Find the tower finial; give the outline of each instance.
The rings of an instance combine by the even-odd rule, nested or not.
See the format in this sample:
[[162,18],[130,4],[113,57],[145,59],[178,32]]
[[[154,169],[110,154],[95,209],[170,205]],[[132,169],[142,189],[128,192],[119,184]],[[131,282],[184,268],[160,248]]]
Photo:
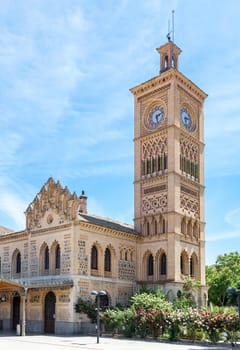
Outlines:
[[172,35],[172,41],[174,44],[174,10],[172,10],[172,28],[170,28],[170,18],[168,21],[168,29],[167,38],[170,43],[171,40],[171,33]]
[[174,12],[176,11],[172,10],[172,40],[174,44]]

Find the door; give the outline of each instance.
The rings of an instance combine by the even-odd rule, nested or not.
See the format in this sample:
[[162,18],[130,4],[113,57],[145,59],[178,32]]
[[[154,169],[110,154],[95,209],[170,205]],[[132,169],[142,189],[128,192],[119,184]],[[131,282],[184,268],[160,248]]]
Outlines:
[[44,329],[45,333],[55,333],[55,310],[56,298],[54,293],[52,292],[50,292],[46,295],[45,300],[45,316]]
[[12,325],[12,329],[16,330],[17,326],[20,322],[20,297],[19,295],[15,295],[13,298],[13,312]]

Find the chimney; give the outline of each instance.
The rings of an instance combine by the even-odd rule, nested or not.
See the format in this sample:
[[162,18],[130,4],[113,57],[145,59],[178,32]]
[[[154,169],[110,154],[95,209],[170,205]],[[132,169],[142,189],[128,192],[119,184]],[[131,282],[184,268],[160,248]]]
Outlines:
[[79,196],[80,202],[80,208],[79,213],[86,214],[87,214],[87,195],[86,197],[84,191],[82,191],[82,193],[80,197]]

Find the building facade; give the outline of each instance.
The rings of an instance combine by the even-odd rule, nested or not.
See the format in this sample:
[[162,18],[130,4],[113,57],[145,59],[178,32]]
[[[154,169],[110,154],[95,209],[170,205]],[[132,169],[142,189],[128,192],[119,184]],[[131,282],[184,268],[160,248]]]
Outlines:
[[85,332],[88,323],[86,319],[75,312],[75,305],[79,297],[89,299],[92,291],[104,290],[106,294],[102,301],[105,305],[127,304],[130,297],[144,285],[154,289],[161,288],[172,298],[182,289],[185,274],[201,282],[201,288],[195,296],[197,302],[204,305],[207,301],[207,290],[205,286],[204,185],[204,125],[203,104],[207,95],[178,70],[178,59],[181,51],[170,39],[169,42],[157,49],[160,55],[160,71],[159,75],[144,83],[131,89],[134,99],[135,108],[134,125],[134,162],[134,226],[129,225],[89,214],[87,210],[87,198],[83,192],[79,197],[76,193],[72,193],[50,177],[26,210],[26,229],[17,233],[3,228],[0,235],[0,329],[15,329],[20,323],[23,336],[26,332],[66,334]]

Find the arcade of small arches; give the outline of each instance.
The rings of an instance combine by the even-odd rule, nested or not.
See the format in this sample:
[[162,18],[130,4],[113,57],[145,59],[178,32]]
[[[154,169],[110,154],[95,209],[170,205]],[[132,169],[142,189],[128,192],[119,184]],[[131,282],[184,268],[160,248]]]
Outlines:
[[[50,248],[45,241],[40,248],[39,257],[39,275],[56,275],[60,274],[61,260],[61,255],[60,246],[58,242],[54,241]],[[22,255],[19,249],[15,249],[12,255],[11,264],[11,277],[17,279],[21,278],[22,272]],[[0,276],[4,275],[4,272],[2,268],[2,261],[0,256]]]
[[191,219],[187,219],[185,216],[181,221],[181,233],[186,236],[197,239],[199,239],[200,234],[200,230],[199,223],[198,221]]
[[[165,234],[167,231],[167,221],[164,216],[164,215],[161,214],[158,218],[150,217],[145,219],[142,225],[142,230],[141,230],[144,236],[149,236],[161,234]],[[183,217],[181,221],[181,233],[185,236],[193,238],[197,240],[198,240],[200,235],[200,231],[199,222],[190,218],[188,219],[187,217]]]
[[148,236],[160,234],[165,234],[167,231],[167,221],[164,216],[164,215],[160,214],[158,218],[149,217],[145,217],[144,221],[142,224],[142,228],[141,232],[142,232],[144,236]]
[[[160,249],[160,251],[154,256],[150,250],[146,252],[143,258],[143,265],[145,268],[143,271],[143,279],[149,281],[157,281],[162,279],[166,279],[167,275],[167,255],[164,250]],[[181,275],[188,275],[194,279],[199,279],[199,264],[198,257],[194,251],[190,256],[185,250],[181,253],[179,261],[180,267],[180,271]]]
[[[100,244],[97,242],[92,245],[91,252],[91,275],[95,276],[116,277],[118,274],[116,260],[116,252],[112,245],[109,245],[103,250]],[[122,247],[120,250],[120,260],[125,261],[130,263],[134,263],[135,259],[135,251],[131,248]]]

